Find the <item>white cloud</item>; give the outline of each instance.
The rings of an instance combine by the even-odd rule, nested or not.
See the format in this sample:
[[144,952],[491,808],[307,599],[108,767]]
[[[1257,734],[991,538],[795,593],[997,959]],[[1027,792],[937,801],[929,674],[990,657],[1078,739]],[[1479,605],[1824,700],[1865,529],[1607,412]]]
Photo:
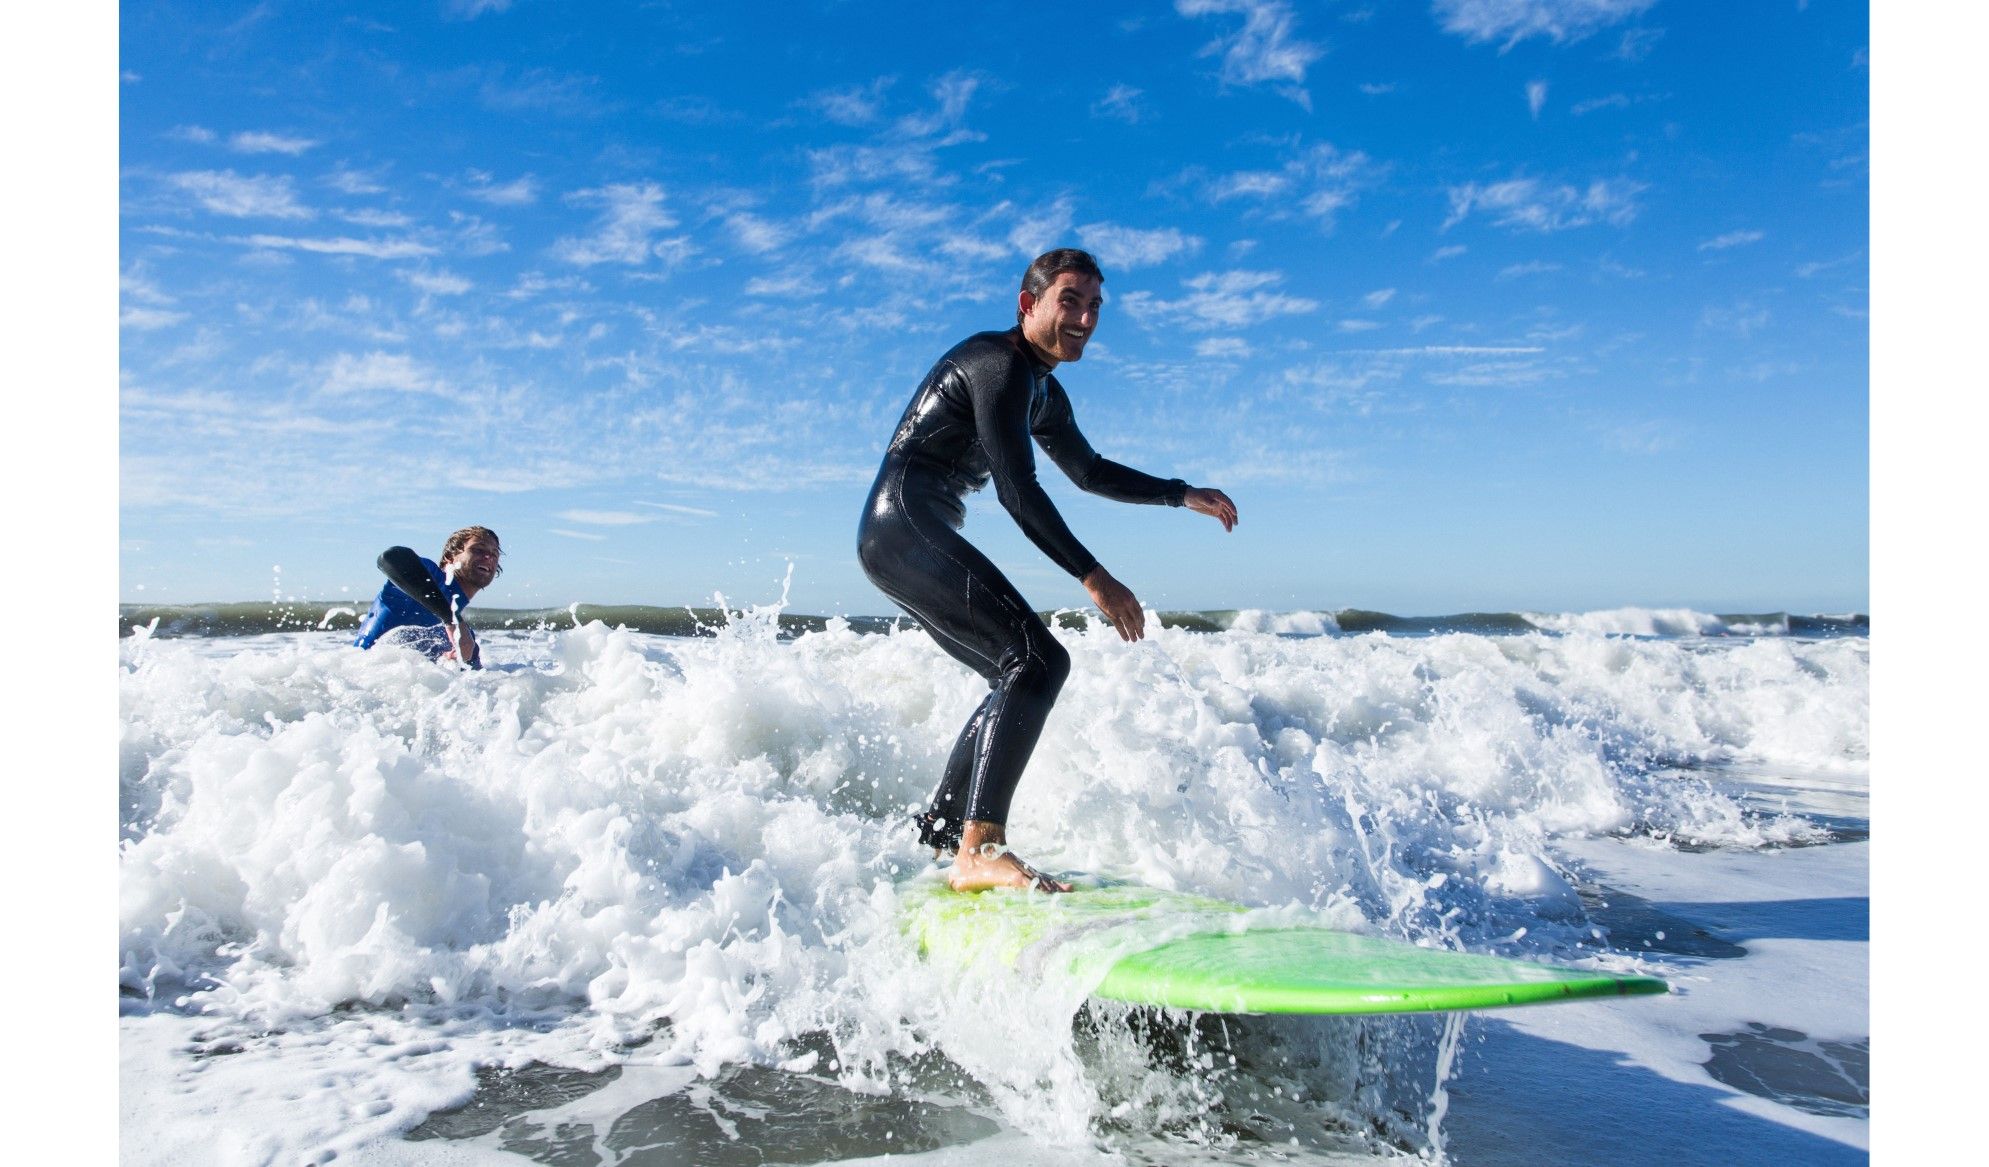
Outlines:
[[471,197],[491,205],[512,207],[530,205],[538,199],[538,184],[531,175],[522,176],[507,183],[497,183],[487,171],[471,170],[466,174],[470,184],[466,192]]
[[378,259],[417,258],[437,254],[437,248],[408,239],[390,240],[363,240],[346,237],[318,238],[303,238],[258,234],[233,240],[250,246],[278,250],[295,250],[318,254],[355,255]]
[[432,372],[406,355],[374,351],[361,356],[342,353],[335,357],[325,369],[320,386],[322,392],[335,395],[369,392],[386,392],[449,395],[452,390]]
[[504,13],[511,5],[514,0],[446,0],[446,9],[450,14],[467,20],[476,18],[486,13]]
[[643,524],[655,521],[654,517],[626,511],[604,511],[577,509],[569,509],[559,513],[556,517],[565,521],[590,526],[622,526]]
[[572,539],[597,542],[607,541],[608,536],[597,532],[589,532],[577,531],[559,528],[549,528],[548,533]]
[[748,279],[743,291],[748,296],[775,298],[807,298],[819,295],[826,289],[805,272],[788,272],[773,276]]
[[564,261],[585,267],[610,262],[637,266],[670,249],[659,245],[654,236],[660,231],[675,226],[678,220],[663,207],[665,193],[662,187],[649,181],[581,191],[567,197],[569,202],[583,205],[594,204],[603,207],[592,234],[583,238],[563,237],[553,244],[553,254]]
[[175,126],[166,132],[166,137],[176,140],[203,144],[215,142],[217,135],[210,129],[197,125]]
[[1007,240],[1019,252],[1032,258],[1066,241],[1071,233],[1073,218],[1073,209],[1069,198],[1059,198],[1052,204],[1024,214],[1008,233]]
[[1238,198],[1278,203],[1280,216],[1289,205],[1319,220],[1330,230],[1339,212],[1355,205],[1361,192],[1376,183],[1385,169],[1360,151],[1343,151],[1329,143],[1318,143],[1301,150],[1278,170],[1237,171],[1208,180],[1191,171],[1183,177],[1190,182],[1200,180],[1204,198],[1215,205]]
[[410,216],[402,213],[369,208],[334,211],[336,217],[356,225],[384,228],[397,228],[410,226],[413,221]]
[[1531,275],[1545,274],[1561,270],[1563,265],[1559,263],[1546,261],[1531,261],[1524,263],[1509,265],[1501,270],[1496,278],[1500,280],[1508,280]]
[[1128,85],[1116,84],[1105,95],[1091,106],[1092,116],[1108,118],[1134,124],[1140,121],[1144,112],[1138,100],[1144,91]]
[[437,295],[458,295],[468,292],[473,286],[469,280],[444,271],[414,271],[402,273],[403,278],[413,287],[425,293]]
[[1538,120],[1545,103],[1548,90],[1548,83],[1543,80],[1537,80],[1528,83],[1526,87],[1526,96],[1529,109],[1534,120]]
[[1767,326],[1771,318],[1769,311],[1745,301],[1739,301],[1730,306],[1709,305],[1703,310],[1700,323],[1702,328],[1709,331],[1733,334],[1743,340],[1748,339]]
[[341,165],[324,179],[327,184],[344,193],[352,195],[361,195],[385,193],[387,188],[381,183],[377,174],[357,170]]
[[188,313],[168,309],[133,306],[125,306],[120,310],[119,327],[144,331],[167,327],[187,319]]
[[1664,422],[1636,422],[1616,426],[1604,432],[1602,439],[1606,448],[1616,452],[1640,455],[1655,455],[1676,445],[1676,439]]
[[319,144],[316,140],[286,136],[269,132],[239,132],[232,136],[229,142],[229,148],[238,153],[278,153],[293,156],[301,155]]
[[1371,320],[1350,318],[1340,320],[1337,324],[1338,330],[1342,332],[1359,332],[1372,331],[1382,327],[1381,323]]
[[1178,300],[1161,300],[1144,290],[1131,292],[1120,298],[1117,304],[1142,323],[1160,326],[1173,325],[1192,331],[1242,328],[1287,315],[1303,315],[1317,310],[1318,302],[1273,290],[1284,278],[1275,272],[1237,270],[1219,273],[1205,273],[1183,283],[1191,292]]
[[1473,44],[1503,39],[1502,52],[1531,37],[1544,36],[1558,44],[1580,40],[1604,28],[1634,18],[1653,6],[1656,0],[1434,0],[1433,12],[1444,31],[1466,37]]
[[1451,213],[1440,229],[1447,230],[1476,211],[1490,213],[1497,225],[1518,229],[1549,232],[1588,226],[1600,222],[1621,227],[1631,221],[1639,210],[1634,197],[1646,187],[1626,179],[1593,179],[1585,190],[1566,184],[1551,185],[1538,179],[1521,177],[1490,184],[1471,183],[1450,189]]
[[778,223],[747,211],[736,211],[725,216],[725,222],[742,248],[753,253],[762,254],[780,249],[794,238],[796,231],[791,225]]
[[289,176],[245,176],[226,170],[184,172],[171,176],[171,184],[192,195],[201,206],[216,214],[245,218],[307,219],[314,217],[314,211],[297,203]]
[[1576,103],[1572,108],[1572,113],[1579,117],[1604,108],[1627,108],[1631,103],[1630,98],[1623,94],[1618,93],[1599,98],[1589,99]]
[[672,514],[698,518],[717,518],[719,513],[711,510],[679,504],[663,503],[636,500],[636,505],[658,509]]
[[1253,349],[1244,339],[1237,337],[1213,337],[1198,341],[1194,350],[1197,356],[1209,359],[1244,359],[1252,355]]
[[1394,92],[1398,87],[1393,83],[1362,83],[1358,87],[1361,92],[1368,96],[1381,96]]
[[1702,242],[1698,246],[1699,251],[1722,250],[1757,242],[1765,237],[1765,232],[1758,230],[1736,230]]
[[1391,287],[1374,291],[1367,294],[1362,298],[1364,304],[1370,308],[1379,308],[1386,304],[1395,296],[1397,289]]
[[895,77],[886,76],[878,78],[864,86],[852,86],[818,92],[802,99],[801,106],[836,124],[853,127],[871,124],[877,121],[881,115],[884,94],[895,82]]
[[1321,45],[1297,39],[1291,5],[1284,0],[1176,0],[1176,9],[1182,16],[1243,15],[1243,28],[1219,38],[1204,48],[1202,55],[1220,55],[1222,62],[1221,79],[1225,84],[1248,85],[1280,83],[1278,91],[1309,110],[1310,96],[1302,87],[1310,64],[1326,53]]
[[1468,249],[1465,245],[1447,245],[1436,250],[1431,256],[1428,262],[1437,263],[1466,253]]
[[1077,227],[1077,234],[1084,247],[1096,254],[1107,271],[1157,265],[1178,256],[1192,255],[1200,250],[1204,240],[1196,236],[1187,235],[1174,228],[1143,230],[1110,223],[1096,223]]

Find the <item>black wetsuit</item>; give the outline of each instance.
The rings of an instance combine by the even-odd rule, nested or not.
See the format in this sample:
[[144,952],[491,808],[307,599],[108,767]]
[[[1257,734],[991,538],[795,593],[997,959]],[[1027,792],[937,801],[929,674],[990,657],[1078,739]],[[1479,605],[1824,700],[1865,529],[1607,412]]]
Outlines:
[[1099,564],[1065,524],[1036,477],[1031,437],[1080,488],[1122,502],[1181,506],[1187,483],[1154,477],[1098,456],[1077,428],[1065,391],[1017,331],[977,333],[945,354],[929,372],[898,423],[858,527],[858,557],[870,580],[921,624],[949,654],[989,680],[992,691],[963,728],[927,810],[917,818],[923,843],[957,849],[965,820],[1005,823],[1013,793],[1069,669],[1069,656],[1002,572],[958,533],[965,517],[964,496],[993,480],[1000,501],[1029,538],[1058,565],[1080,580]]

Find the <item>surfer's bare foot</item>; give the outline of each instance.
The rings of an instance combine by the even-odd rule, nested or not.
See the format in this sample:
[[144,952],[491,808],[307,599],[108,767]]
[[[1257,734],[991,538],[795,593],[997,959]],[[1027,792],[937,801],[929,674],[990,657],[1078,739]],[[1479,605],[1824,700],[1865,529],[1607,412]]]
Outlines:
[[1048,893],[1071,891],[1071,885],[1039,872],[1006,848],[1005,829],[1001,825],[970,820],[965,826],[961,845],[955,857],[948,883],[956,891],[978,891],[1001,887],[1028,888]]

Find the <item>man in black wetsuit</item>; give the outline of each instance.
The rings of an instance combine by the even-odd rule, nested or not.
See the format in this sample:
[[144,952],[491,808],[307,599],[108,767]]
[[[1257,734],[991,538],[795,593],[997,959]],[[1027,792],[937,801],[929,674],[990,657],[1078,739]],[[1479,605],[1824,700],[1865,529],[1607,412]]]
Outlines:
[[1098,608],[1127,642],[1144,637],[1144,613],[1138,601],[1073,535],[1036,479],[1031,437],[1081,489],[1123,502],[1185,506],[1234,528],[1237,508],[1223,492],[1154,477],[1098,456],[1077,428],[1068,396],[1050,371],[1061,362],[1080,360],[1101,308],[1103,275],[1089,253],[1060,248],[1038,257],[1024,274],[1015,329],[973,335],[945,354],[926,376],[898,423],[862,516],[858,536],[859,559],[870,580],[921,624],[949,654],[989,680],[992,690],[963,728],[926,812],[916,817],[922,843],[956,854],[949,882],[960,891],[1007,885],[1066,892],[1070,886],[1041,874],[1006,849],[1005,825],[1012,795],[1069,669],[1069,658],[1025,599],[990,561],[958,533],[965,517],[964,496],[993,480],[1000,502],[1040,550],[1081,582]]

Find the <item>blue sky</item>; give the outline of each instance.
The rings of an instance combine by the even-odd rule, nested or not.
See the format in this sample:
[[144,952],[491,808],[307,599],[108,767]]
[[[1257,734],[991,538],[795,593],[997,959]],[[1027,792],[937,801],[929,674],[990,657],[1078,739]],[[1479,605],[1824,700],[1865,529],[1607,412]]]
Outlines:
[[[1721,612],[1868,608],[1869,29],[1863,4],[1535,0],[1299,4],[1252,0],[1074,6],[1038,14],[925,4],[619,5],[432,1],[386,5],[125,3],[119,30],[119,598],[125,602],[361,598],[379,585],[372,558],[390,542],[434,551],[449,528],[480,521],[503,535],[508,573],[481,600],[490,607],[773,600],[791,563],[793,611],[889,613],[853,562],[855,517],[892,424],[930,362],[965,334],[1009,323],[1021,268],[1050,245],[1089,246],[1105,262],[1107,307],[1086,359],[1059,371],[1092,444],[1119,461],[1230,492],[1243,518],[1233,535],[1202,516],[1084,498],[1045,461],[1043,479],[1079,536],[1153,608],[1370,608],[1402,613],[1684,605]],[[989,495],[971,505],[968,529],[1040,608],[1080,604],[1083,591],[1027,544]]]

